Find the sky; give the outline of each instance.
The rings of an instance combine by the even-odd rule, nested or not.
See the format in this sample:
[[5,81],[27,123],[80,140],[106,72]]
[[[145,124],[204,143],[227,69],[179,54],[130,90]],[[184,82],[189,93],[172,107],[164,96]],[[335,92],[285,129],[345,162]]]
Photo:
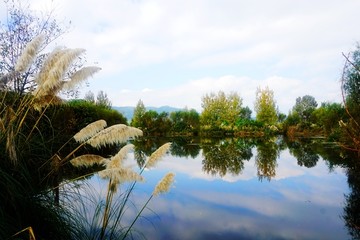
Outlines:
[[[88,90],[96,94],[101,90],[106,92],[113,106],[136,106],[140,98],[145,105],[158,107],[166,105],[182,108],[193,108],[201,112],[201,98],[206,94],[222,91],[226,93],[237,92],[243,100],[243,105],[253,109],[256,96],[256,89],[268,87],[274,91],[274,97],[280,111],[286,114],[294,106],[296,98],[306,95],[312,95],[319,102],[341,102],[341,90],[340,81],[344,60],[342,53],[346,54],[355,49],[357,43],[360,39],[359,25],[360,21],[360,0],[304,0],[300,1],[280,0],[116,0],[96,1],[92,0],[31,0],[31,9],[42,12],[52,10],[54,18],[64,23],[71,21],[70,31],[57,40],[55,44],[73,48],[85,48],[87,64],[102,67],[101,71],[88,80],[90,87],[82,88],[82,97]],[[0,14],[4,16],[4,3],[0,2]]]

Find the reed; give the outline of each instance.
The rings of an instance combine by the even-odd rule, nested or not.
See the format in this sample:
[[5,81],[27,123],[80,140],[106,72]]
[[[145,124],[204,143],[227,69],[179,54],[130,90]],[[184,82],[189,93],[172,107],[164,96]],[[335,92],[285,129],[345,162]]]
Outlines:
[[[11,91],[6,88],[32,65],[38,54],[44,39],[43,35],[39,36],[27,45],[17,62],[13,71],[1,77],[0,82],[1,93],[0,106],[0,148],[3,153],[0,166],[0,198],[1,202],[0,215],[0,239],[8,239],[20,230],[29,227],[39,239],[67,239],[71,238],[74,222],[72,216],[68,215],[67,210],[56,204],[51,192],[59,187],[48,189],[49,185],[41,184],[38,170],[39,162],[45,160],[44,156],[52,155],[47,153],[54,150],[41,148],[44,144],[57,142],[50,133],[44,133],[39,124],[41,119],[47,120],[46,111],[50,105],[61,101],[57,95],[64,87],[71,88],[80,83],[83,79],[91,76],[101,69],[97,67],[88,67],[72,76],[73,80],[64,79],[67,75],[68,69],[77,57],[85,51],[81,49],[56,49],[48,55],[43,64],[38,75],[34,77],[35,85],[22,95]],[[60,172],[63,158],[60,153],[55,153],[49,158],[47,164],[55,172]],[[91,162],[102,162],[99,158],[93,156]],[[82,159],[83,164],[90,161],[88,156]],[[81,158],[74,162],[80,163]],[[13,237],[18,239],[18,234]]]

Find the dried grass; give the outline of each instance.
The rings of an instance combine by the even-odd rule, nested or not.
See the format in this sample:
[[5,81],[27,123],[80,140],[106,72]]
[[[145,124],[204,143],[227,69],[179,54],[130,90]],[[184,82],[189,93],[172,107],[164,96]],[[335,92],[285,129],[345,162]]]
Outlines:
[[129,126],[122,124],[118,124],[109,127],[101,131],[87,141],[88,144],[96,148],[100,148],[100,147],[113,144],[117,144],[124,143],[131,138],[137,137],[143,135],[143,132],[139,129],[131,127],[127,127]]
[[151,154],[145,166],[149,168],[154,167],[158,161],[162,160],[161,159],[166,153],[170,148],[171,147],[171,143],[165,143],[154,152]]
[[85,67],[74,73],[71,77],[70,81],[66,81],[63,86],[62,89],[65,90],[69,90],[73,89],[73,88],[84,80],[93,75],[97,72],[101,70],[101,68],[100,67],[90,66],[89,67]]
[[140,175],[129,168],[125,168],[119,167],[121,168],[108,168],[98,172],[99,176],[104,179],[109,179],[111,180],[113,184],[120,184],[126,182],[140,181],[140,182],[144,181],[144,177]]
[[120,168],[122,166],[122,162],[126,157],[129,151],[133,149],[134,147],[134,145],[132,144],[128,144],[121,148],[121,150],[114,156],[113,156],[107,164],[106,167],[109,168]]
[[101,156],[93,154],[86,154],[77,157],[71,160],[70,161],[71,164],[76,167],[91,167],[95,165],[95,164],[100,165],[106,165],[106,164],[108,161],[109,160]]
[[62,86],[63,82],[61,81],[72,62],[86,50],[83,49],[67,49],[63,50],[57,51],[54,55],[49,55],[53,58],[49,60],[49,64],[45,64],[39,74],[37,82],[39,84],[37,89],[32,93],[37,97],[49,94],[50,93],[54,95],[58,93]]
[[157,184],[153,192],[153,195],[156,196],[159,194],[168,192],[171,186],[174,181],[175,174],[173,173],[168,173],[168,174],[164,176],[162,180]]
[[29,68],[33,62],[40,48],[40,47],[44,41],[44,35],[41,34],[33,39],[32,41],[28,43],[22,54],[19,59],[18,59],[15,67],[15,71],[22,73],[29,69]]
[[104,120],[99,120],[89,124],[74,135],[74,138],[76,142],[80,142],[81,143],[87,140],[92,137],[97,133],[104,129],[107,125],[106,121]]

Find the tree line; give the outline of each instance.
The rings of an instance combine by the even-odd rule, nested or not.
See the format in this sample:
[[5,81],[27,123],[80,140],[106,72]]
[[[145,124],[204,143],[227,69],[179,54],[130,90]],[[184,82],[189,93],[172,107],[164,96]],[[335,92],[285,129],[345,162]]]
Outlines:
[[191,135],[224,136],[230,135],[237,136],[260,136],[276,134],[281,134],[291,137],[323,137],[331,141],[340,142],[345,147],[355,150],[359,150],[360,143],[359,138],[360,124],[360,79],[359,75],[360,59],[360,48],[358,44],[355,50],[345,57],[346,61],[339,89],[343,96],[343,102],[323,102],[319,104],[313,96],[307,95],[297,97],[291,110],[286,114],[280,112],[276,103],[273,90],[268,87],[257,89],[254,107],[256,117],[252,117],[252,112],[248,106],[243,106],[243,100],[237,92],[226,93],[222,91],[209,93],[202,97],[202,110],[200,114],[194,109],[185,109],[169,113],[164,112],[158,113],[152,110],[147,111],[143,102],[140,99],[135,108],[133,118],[130,124],[135,127],[140,127],[147,135]]

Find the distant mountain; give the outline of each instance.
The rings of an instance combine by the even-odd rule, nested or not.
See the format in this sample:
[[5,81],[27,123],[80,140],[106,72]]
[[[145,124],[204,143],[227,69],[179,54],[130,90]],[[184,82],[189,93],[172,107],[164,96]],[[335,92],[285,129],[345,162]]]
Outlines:
[[[126,106],[122,107],[113,106],[112,108],[123,114],[127,119],[130,122],[133,116],[134,111],[135,107],[130,106]],[[160,107],[146,107],[147,110],[152,110],[157,112],[158,113],[165,112],[170,113],[176,111],[182,110],[181,108],[177,108],[169,106],[162,106]]]

